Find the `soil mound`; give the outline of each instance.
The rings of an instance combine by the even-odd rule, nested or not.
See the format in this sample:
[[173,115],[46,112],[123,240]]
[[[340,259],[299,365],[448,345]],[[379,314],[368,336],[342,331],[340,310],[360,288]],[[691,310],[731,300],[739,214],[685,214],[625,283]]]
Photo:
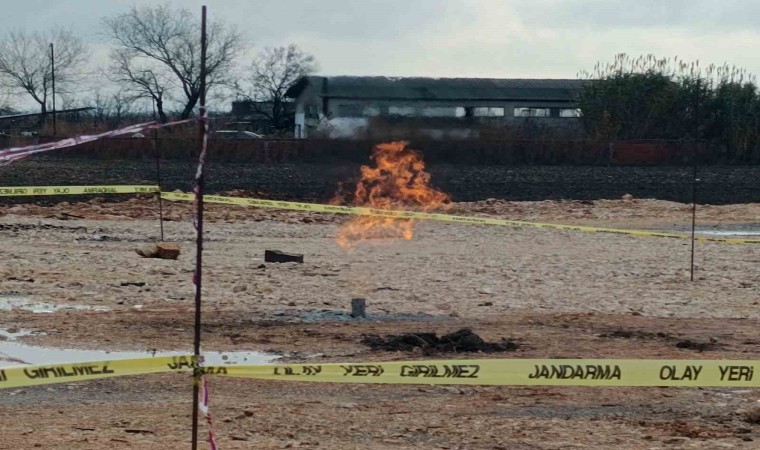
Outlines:
[[503,352],[516,350],[519,346],[515,342],[504,340],[498,343],[488,343],[470,329],[465,328],[439,337],[434,333],[407,333],[399,335],[389,335],[384,338],[376,335],[364,335],[361,342],[374,350],[391,351],[411,351],[418,348],[426,354],[470,352]]

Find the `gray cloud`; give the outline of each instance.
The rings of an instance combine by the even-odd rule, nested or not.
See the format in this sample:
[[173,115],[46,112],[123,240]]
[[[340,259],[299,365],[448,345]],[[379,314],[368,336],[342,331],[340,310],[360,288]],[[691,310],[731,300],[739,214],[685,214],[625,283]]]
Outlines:
[[[760,74],[760,61],[755,55],[760,36],[760,2],[747,0],[343,0],[168,0],[171,5],[199,12],[201,4],[208,3],[210,18],[223,20],[238,27],[256,48],[293,42],[316,56],[324,74],[513,77],[573,77],[582,69],[592,69],[597,61],[610,61],[616,53],[624,52],[634,56],[651,53],[661,56],[678,56],[687,60],[700,60],[703,64],[727,62]],[[157,0],[25,0],[4,3],[0,21],[0,30],[19,28],[30,30],[59,26],[69,27],[92,44],[94,65],[104,65],[108,45],[99,34],[102,17],[124,11],[131,5],[155,4]]]
[[[210,18],[223,20],[236,25],[255,41],[280,41],[285,36],[294,36],[362,41],[389,40],[442,19],[446,13],[439,0],[415,0],[404,2],[390,2],[382,0],[345,1],[341,0],[255,0],[202,1],[198,0],[173,0],[165,3],[199,12],[201,5],[208,4]],[[98,40],[97,34],[102,17],[125,11],[132,5],[154,5],[160,2],[152,0],[135,0],[128,2],[113,0],[71,0],[67,1],[29,0],[3,5],[3,13],[0,17],[0,28],[40,29],[56,25],[71,27],[93,40]]]
[[[251,32],[261,37],[286,34],[351,41],[386,41],[411,32],[443,18],[446,13],[439,0],[420,0],[395,3],[381,0],[343,1],[308,1],[300,3],[298,7],[294,7],[293,3],[280,0],[250,1]],[[255,18],[257,10],[266,11],[266,14]]]
[[760,15],[760,3],[750,0],[564,0],[560,1],[544,0],[534,0],[515,3],[515,10],[527,24],[543,28],[548,27],[574,28],[591,27],[599,29],[622,28],[640,28],[645,29],[655,27],[680,28],[692,29],[697,33],[707,33],[750,30],[757,31],[760,27],[757,19]]

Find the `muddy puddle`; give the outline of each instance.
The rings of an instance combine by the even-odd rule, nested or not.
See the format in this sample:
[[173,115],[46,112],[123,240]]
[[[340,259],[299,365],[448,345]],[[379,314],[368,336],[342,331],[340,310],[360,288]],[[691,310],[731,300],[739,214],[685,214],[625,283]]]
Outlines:
[[29,336],[35,334],[39,334],[30,330],[14,328],[0,328],[0,341],[12,341],[22,337]]
[[12,294],[8,295],[0,295],[0,311],[10,311],[15,310],[26,311],[36,313],[53,313],[66,310],[75,310],[98,311],[103,312],[110,311],[110,308],[98,306],[81,305],[73,304],[56,304],[32,301],[20,294]]
[[[191,351],[117,351],[74,349],[64,349],[29,345],[11,340],[0,340],[0,367],[28,364],[32,365],[111,360],[188,355]],[[268,364],[279,358],[277,355],[250,351],[237,351],[233,352],[203,352],[206,365],[249,365]]]
[[720,237],[734,237],[732,236],[746,237],[750,236],[755,237],[760,237],[760,230],[756,231],[729,230],[728,230],[697,230],[696,233],[701,236]]
[[[698,236],[715,237],[760,237],[760,224],[756,223],[746,223],[742,224],[733,224],[701,226],[697,226],[695,231]],[[682,226],[675,228],[679,231],[688,233],[691,231],[690,227]]]

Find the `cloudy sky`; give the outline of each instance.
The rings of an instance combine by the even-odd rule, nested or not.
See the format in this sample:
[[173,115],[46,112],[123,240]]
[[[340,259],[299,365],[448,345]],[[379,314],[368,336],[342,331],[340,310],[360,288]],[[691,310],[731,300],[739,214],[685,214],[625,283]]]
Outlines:
[[[707,64],[727,62],[760,74],[760,21],[760,2],[749,0],[208,0],[174,0],[167,3],[199,11],[202,4],[208,4],[210,17],[236,25],[255,48],[295,43],[317,57],[323,74],[465,77],[529,77],[574,78],[581,69],[592,69],[597,61],[610,61],[616,53],[624,52],[633,55],[653,53],[659,56],[674,56]],[[93,45],[93,61],[104,61],[107,49],[98,33],[102,17],[123,11],[132,5],[155,4],[154,0],[2,0],[1,30],[17,28],[32,30],[56,26],[69,27]]]

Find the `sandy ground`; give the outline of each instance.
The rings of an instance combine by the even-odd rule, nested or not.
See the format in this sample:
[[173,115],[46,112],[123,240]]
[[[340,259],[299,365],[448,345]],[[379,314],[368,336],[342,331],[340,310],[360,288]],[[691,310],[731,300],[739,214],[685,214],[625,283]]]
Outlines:
[[[448,332],[468,326],[488,340],[513,339],[521,345],[515,353],[476,355],[480,357],[571,357],[757,359],[760,355],[760,246],[701,243],[697,245],[697,280],[689,283],[689,241],[423,222],[412,241],[373,240],[348,253],[335,244],[334,235],[344,217],[210,206],[208,216],[204,295],[204,348],[218,350],[257,350],[282,354],[287,360],[328,362],[425,358],[415,352],[376,352],[361,344],[361,335],[427,331]],[[759,448],[760,427],[745,420],[745,413],[760,405],[760,391],[729,389],[626,389],[320,385],[211,379],[212,405],[221,448],[451,448],[554,449]],[[23,205],[0,207],[0,295],[53,304],[88,305],[102,310],[66,310],[44,315],[18,310],[0,311],[0,327],[37,331],[22,342],[55,347],[125,350],[190,350],[192,339],[192,299],[193,235],[187,204],[167,204],[166,240],[180,243],[184,252],[178,261],[140,259],[133,249],[158,238],[154,201],[136,198],[119,204],[96,200],[50,207]],[[4,391],[0,394],[0,448],[188,448],[191,381],[180,376],[152,376]],[[689,206],[662,201],[512,202],[490,201],[454,205],[454,213],[621,227],[672,229],[689,224]],[[700,207],[700,223],[727,225],[760,224],[760,204]],[[265,248],[305,254],[305,264],[262,264]],[[374,320],[360,322],[345,319],[351,297],[365,297]],[[685,340],[707,344],[702,351],[675,346]],[[463,357],[446,353],[435,358]]]

